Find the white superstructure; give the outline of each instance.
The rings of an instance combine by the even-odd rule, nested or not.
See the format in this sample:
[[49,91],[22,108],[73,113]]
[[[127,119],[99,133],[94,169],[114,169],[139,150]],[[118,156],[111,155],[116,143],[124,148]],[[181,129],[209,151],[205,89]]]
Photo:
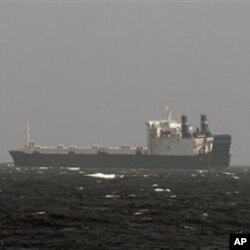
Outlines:
[[[170,108],[166,108],[166,119],[162,120],[150,121],[146,122],[147,128],[147,142],[148,154],[153,155],[190,155],[194,155],[208,153],[212,151],[212,146],[213,138],[204,134],[199,134],[198,132],[194,132],[193,133],[194,129],[186,124],[186,120],[184,120],[183,124],[177,122],[171,118],[171,113],[169,109]],[[183,135],[183,129],[186,125],[188,137]]]

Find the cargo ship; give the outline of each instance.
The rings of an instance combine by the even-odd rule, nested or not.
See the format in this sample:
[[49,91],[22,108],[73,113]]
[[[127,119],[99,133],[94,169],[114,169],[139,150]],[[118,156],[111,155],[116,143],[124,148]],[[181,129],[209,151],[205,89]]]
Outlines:
[[200,117],[200,127],[189,126],[186,114],[181,116],[181,123],[172,119],[170,108],[166,108],[166,114],[164,119],[160,120],[151,120],[146,122],[147,132],[147,147],[140,146],[134,147],[124,145],[120,147],[114,147],[95,145],[88,147],[78,147],[74,145],[66,146],[60,144],[56,146],[41,146],[30,140],[30,131],[28,122],[26,129],[26,143],[23,149],[19,150],[12,150],[9,152],[14,162],[14,166],[27,166],[25,167],[39,166],[56,167],[67,166],[107,168],[167,168],[190,169],[198,169],[219,168],[228,167],[230,162],[230,155],[231,135],[227,134],[212,134],[209,129],[207,117],[204,113]]

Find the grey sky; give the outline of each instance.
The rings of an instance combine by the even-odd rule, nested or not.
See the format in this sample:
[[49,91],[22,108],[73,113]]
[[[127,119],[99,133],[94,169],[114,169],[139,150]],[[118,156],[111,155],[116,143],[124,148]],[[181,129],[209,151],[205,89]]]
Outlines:
[[250,74],[250,3],[130,3],[109,3],[50,3],[36,4],[0,3],[0,161],[10,160],[8,150],[21,148],[24,143],[24,127],[26,119],[30,121],[33,139],[41,145],[71,144],[85,146],[95,144],[119,145],[123,144],[136,145],[146,145],[145,120],[163,117],[165,105],[170,106],[177,120],[183,112],[188,115],[190,123],[198,125],[201,111],[207,114],[212,132],[232,133],[233,138],[232,151],[232,164],[250,164],[250,110],[249,86]]

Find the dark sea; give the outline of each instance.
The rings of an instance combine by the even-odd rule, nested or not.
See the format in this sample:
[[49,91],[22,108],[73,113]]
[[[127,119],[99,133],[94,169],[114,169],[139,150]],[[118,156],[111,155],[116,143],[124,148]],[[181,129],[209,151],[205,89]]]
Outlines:
[[133,169],[129,170],[121,169],[85,169],[69,167],[51,168],[44,167],[36,168],[5,166],[0,168],[0,249],[16,250],[31,249],[63,249],[67,250],[74,249],[172,249],[199,249],[203,250],[214,249],[229,249],[229,233],[250,233],[250,168],[244,167],[235,167],[219,170],[171,170]]

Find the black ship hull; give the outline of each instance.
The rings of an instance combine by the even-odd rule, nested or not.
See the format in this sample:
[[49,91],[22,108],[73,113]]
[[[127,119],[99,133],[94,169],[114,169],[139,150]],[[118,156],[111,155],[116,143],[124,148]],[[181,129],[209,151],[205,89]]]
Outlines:
[[20,151],[11,151],[15,166],[50,166],[54,167],[61,166],[67,166],[107,168],[186,168],[190,169],[195,168],[200,169],[214,167],[227,167],[229,160],[229,155],[223,159],[223,163],[210,165],[210,155],[194,156],[161,156],[139,155],[116,155],[98,154],[94,155],[78,154],[46,154],[34,153],[30,154],[24,153]]
[[201,169],[214,168],[229,167],[230,157],[229,151],[231,142],[231,137],[228,135],[219,135],[214,137],[213,149],[211,153],[192,156],[180,156],[158,155],[134,154],[136,155],[108,154],[103,153],[95,154],[79,154],[71,152],[64,154],[48,154],[36,152],[31,153],[27,153],[23,151],[9,151],[14,161],[15,166],[47,166],[51,167],[64,166],[90,167],[105,168],[170,168],[193,169]]

